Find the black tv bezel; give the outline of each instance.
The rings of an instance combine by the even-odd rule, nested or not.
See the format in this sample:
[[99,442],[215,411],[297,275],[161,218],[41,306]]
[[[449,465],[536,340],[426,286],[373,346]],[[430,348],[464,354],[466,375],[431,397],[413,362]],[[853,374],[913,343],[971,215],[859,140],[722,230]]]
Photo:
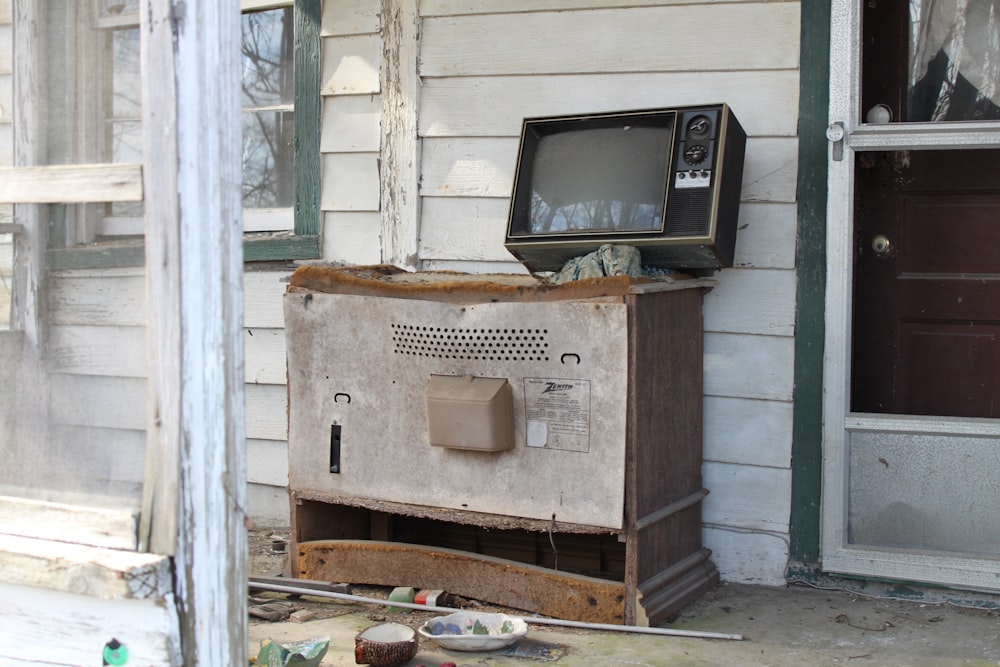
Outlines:
[[[529,241],[543,243],[549,241],[560,243],[578,237],[585,238],[589,236],[621,240],[658,239],[664,234],[671,178],[675,156],[678,110],[665,108],[620,112],[609,112],[528,118],[523,120],[507,226],[506,243]],[[627,230],[571,230],[541,234],[528,231],[531,225],[531,187],[534,157],[543,137],[570,131],[591,129],[624,128],[630,126],[664,128],[669,130],[668,145],[661,198],[663,209],[659,229]]]

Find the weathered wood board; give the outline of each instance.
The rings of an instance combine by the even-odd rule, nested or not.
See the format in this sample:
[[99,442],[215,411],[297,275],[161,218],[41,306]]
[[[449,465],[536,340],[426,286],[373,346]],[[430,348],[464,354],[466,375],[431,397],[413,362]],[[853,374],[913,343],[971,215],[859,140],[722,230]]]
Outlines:
[[564,573],[512,561],[454,550],[388,542],[351,540],[322,540],[298,544],[299,576],[308,579],[447,590],[458,595],[557,618],[600,623],[622,624],[624,617],[626,587],[624,583]]

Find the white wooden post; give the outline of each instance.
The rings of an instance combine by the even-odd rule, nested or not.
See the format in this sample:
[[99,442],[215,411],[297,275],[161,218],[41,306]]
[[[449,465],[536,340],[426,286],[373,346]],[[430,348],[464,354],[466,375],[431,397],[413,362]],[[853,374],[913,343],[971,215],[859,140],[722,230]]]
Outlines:
[[144,0],[141,4],[146,251],[150,348],[150,411],[142,537],[145,549],[174,556],[184,666],[246,665],[246,582],[244,366],[242,340],[242,268],[240,92],[240,0],[189,2],[181,0]]
[[382,262],[405,268],[419,270],[419,222],[420,208],[419,185],[420,151],[417,121],[420,85],[417,69],[418,17],[417,0],[381,0],[383,52],[380,76],[382,107],[380,171]]

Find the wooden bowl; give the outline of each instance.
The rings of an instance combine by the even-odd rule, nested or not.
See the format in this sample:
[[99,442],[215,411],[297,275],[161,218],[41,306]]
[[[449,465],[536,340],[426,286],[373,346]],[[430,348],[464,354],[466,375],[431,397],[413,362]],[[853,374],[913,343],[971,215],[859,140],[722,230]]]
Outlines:
[[417,651],[418,640],[416,632],[411,628],[405,625],[397,623],[384,623],[367,628],[355,636],[355,660],[357,664],[368,665],[375,667],[399,667],[412,659]]

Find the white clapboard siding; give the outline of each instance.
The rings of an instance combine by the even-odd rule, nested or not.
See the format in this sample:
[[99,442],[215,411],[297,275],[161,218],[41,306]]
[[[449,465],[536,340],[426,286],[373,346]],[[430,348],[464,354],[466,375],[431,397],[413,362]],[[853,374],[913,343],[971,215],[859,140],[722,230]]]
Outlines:
[[511,255],[509,261],[494,261],[488,262],[456,260],[428,260],[423,263],[424,270],[431,271],[452,271],[462,273],[520,274],[525,275],[529,273],[525,267]]
[[[423,140],[421,192],[422,196],[489,197],[509,197],[512,191],[519,141],[514,138],[427,138]],[[750,138],[747,143],[742,185],[741,200],[749,202],[795,202],[795,195],[798,141],[793,138]]]
[[322,153],[351,152],[378,152],[380,145],[380,116],[381,104],[379,95],[364,94],[366,95],[340,95],[324,97],[322,103],[323,110],[322,135],[320,149]]
[[290,506],[287,486],[275,486],[252,483],[247,486],[247,510],[250,517],[258,528],[271,528],[287,532],[290,521]]
[[146,425],[146,382],[144,378],[130,378],[56,373],[51,376],[51,394],[50,417],[53,424],[86,426],[119,429],[144,430]]
[[[496,13],[503,12],[557,10],[561,11],[591,8],[626,7],[691,4],[693,0],[538,0],[530,2],[523,0],[423,0],[420,4],[421,17],[431,16]],[[701,4],[722,3],[731,4],[735,2],[760,2],[760,0],[698,0]],[[524,20],[530,20],[529,16]]]
[[798,68],[799,5],[795,3],[743,3],[734,5],[698,5],[577,11],[538,12],[527,15],[514,13],[428,18],[422,22],[421,75],[425,77],[482,75],[657,71],[704,71]]
[[328,154],[323,156],[321,209],[325,211],[378,211],[380,206],[379,153],[346,153]]
[[146,443],[146,432],[140,429],[106,428],[58,425],[52,428],[51,452],[56,456],[54,463],[62,459],[69,465],[85,464],[89,466],[88,474],[96,475],[98,480],[134,483],[138,489],[144,478],[144,458]]
[[794,203],[780,204],[763,204],[743,203],[740,209],[734,263],[735,267],[789,269],[794,268],[797,224],[797,207]]
[[350,264],[377,264],[381,262],[381,220],[379,212],[325,212],[324,217],[323,256],[325,260]]
[[421,136],[519,136],[523,119],[529,117],[648,108],[670,107],[725,102],[730,106],[749,136],[797,136],[798,82],[797,71],[778,71],[641,73],[526,76],[462,77],[423,80],[418,129]]
[[[0,124],[0,165],[9,165],[13,164],[13,128],[11,123],[5,122]],[[2,209],[9,210],[10,204],[5,204]]]
[[283,327],[283,314],[282,297],[288,286],[287,280],[291,273],[291,269],[282,271],[264,270],[253,270],[253,265],[246,265],[250,270],[245,271],[243,279],[244,293],[244,328],[278,328]]
[[328,0],[323,3],[323,9],[321,27],[321,36],[340,36],[378,33],[380,24],[379,19],[379,4],[370,0]]
[[146,322],[146,296],[144,275],[134,272],[122,275],[109,272],[88,275],[82,272],[64,272],[54,274],[49,282],[48,302],[50,322],[59,325],[101,325],[144,326]]
[[378,93],[380,89],[379,78],[380,62],[382,51],[380,37],[373,35],[329,37],[323,39],[323,57],[321,73],[322,86],[321,95],[353,95]]
[[794,339],[786,337],[717,333],[705,333],[704,387],[706,395],[765,399],[770,400],[791,400],[793,384]]
[[729,268],[715,274],[716,286],[706,294],[704,305],[704,326],[706,331],[791,336],[794,332],[796,276],[794,270],[752,269]]
[[12,21],[12,6],[13,0],[0,0],[0,24],[10,24]]
[[147,361],[147,340],[145,327],[57,325],[50,328],[49,346],[50,350],[50,368],[52,372],[139,378],[145,378],[148,372]]
[[788,531],[790,515],[790,497],[791,471],[787,468],[771,468],[760,466],[736,465],[724,463],[708,462],[703,464],[703,484],[710,492],[703,502],[703,519],[705,523],[784,533]]
[[128,648],[128,664],[155,666],[177,665],[180,647],[174,643],[178,636],[176,611],[170,597],[132,600],[113,600],[0,582],[0,599],[4,600],[3,617],[5,642],[0,643],[0,664],[66,666],[86,664],[101,664],[101,656],[105,643],[114,637]]
[[788,401],[778,401],[709,396],[704,398],[703,458],[707,461],[774,467],[790,467],[792,436],[792,403]]
[[[422,200],[420,251],[422,259],[432,261],[509,261],[512,257],[504,246],[510,198],[457,198],[427,197]],[[741,205],[734,262],[737,267],[790,268],[794,266],[796,211],[795,204],[762,204],[746,203]]]
[[505,198],[462,198],[454,199],[434,197],[422,199],[419,253],[423,260],[443,260],[507,261],[512,257],[503,245],[506,229],[509,201]]
[[247,439],[247,479],[249,483],[261,484],[269,486],[283,487],[288,485],[288,464],[287,447],[284,441],[251,439]]
[[260,384],[275,384],[284,385],[286,381],[286,346],[284,329],[245,328],[244,332],[245,366],[245,379],[247,383]]
[[722,574],[724,580],[764,586],[786,586],[784,575],[789,556],[788,537],[784,534],[735,529],[726,527],[704,526],[702,532],[703,544],[712,551],[712,559]]
[[247,438],[270,440],[286,440],[288,432],[287,411],[287,390],[286,386],[249,384],[246,388]]

